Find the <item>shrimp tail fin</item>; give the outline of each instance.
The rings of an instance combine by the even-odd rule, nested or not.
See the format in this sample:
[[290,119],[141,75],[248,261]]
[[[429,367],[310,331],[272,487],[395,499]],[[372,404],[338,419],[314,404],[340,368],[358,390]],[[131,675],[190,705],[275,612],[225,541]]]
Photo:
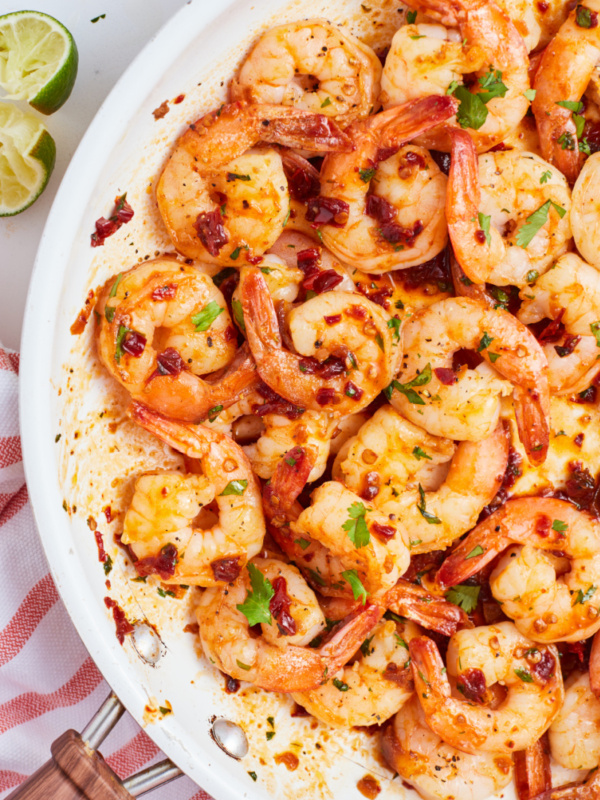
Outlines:
[[291,509],[306,484],[309,475],[313,466],[313,462],[306,450],[300,446],[296,446],[285,454],[278,464],[269,484],[264,487],[263,494],[263,504],[266,516],[270,520],[285,514]]
[[[436,583],[444,589],[461,583],[478,572],[495,558],[508,544],[506,539],[501,533],[494,535],[495,514],[491,516],[472,531],[442,564],[436,575]],[[501,508],[497,514],[503,514]]]
[[258,364],[262,361],[269,351],[281,348],[282,343],[277,316],[273,301],[263,276],[259,269],[255,267],[248,268],[244,267],[241,271],[241,284],[242,306],[247,336],[250,348]]
[[334,628],[331,635],[318,651],[327,663],[329,676],[334,675],[354,654],[374,627],[382,617],[385,610],[384,606],[379,603],[367,603],[351,613]]
[[451,694],[451,688],[446,675],[445,667],[437,646],[432,639],[425,636],[412,638],[409,644],[410,653],[416,692],[426,713],[428,705],[435,707],[439,699],[449,698]]
[[533,465],[538,466],[544,462],[548,452],[550,432],[549,427],[549,389],[546,381],[545,386],[536,388],[535,392],[519,386],[515,386],[514,393],[514,404],[516,420],[520,438],[526,450],[529,460]]
[[352,141],[333,120],[322,114],[316,114],[293,107],[263,104],[250,107],[261,140],[294,148],[322,152],[351,152],[354,148]]
[[472,627],[467,614],[458,606],[431,594],[421,587],[401,579],[387,594],[385,600],[386,607],[401,616],[416,622],[426,628],[430,629],[447,636],[452,636],[459,628]]
[[385,125],[383,137],[387,146],[391,148],[395,147],[399,149],[402,145],[443,122],[451,117],[456,113],[458,106],[457,100],[451,96],[444,96],[432,95],[403,103],[404,104],[394,107],[383,113],[383,119],[389,118]]
[[[133,401],[128,409],[128,414],[133,421],[146,430],[152,433],[170,446],[192,458],[199,458],[205,455],[210,441],[199,436],[194,430],[193,426],[180,423],[150,409],[139,401]],[[206,434],[213,434],[206,428]]]

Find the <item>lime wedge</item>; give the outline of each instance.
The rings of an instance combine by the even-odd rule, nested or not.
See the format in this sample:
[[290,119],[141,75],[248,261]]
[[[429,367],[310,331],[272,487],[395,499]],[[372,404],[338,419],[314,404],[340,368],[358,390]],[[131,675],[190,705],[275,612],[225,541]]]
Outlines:
[[70,32],[59,22],[51,16],[35,11],[20,11],[0,16],[0,85],[8,94],[6,98],[27,100],[35,109],[45,114],[52,114],[66,101],[72,90],[77,73],[78,55],[76,44]]
[[32,114],[24,112],[10,104],[0,102],[0,216],[9,216],[17,214],[29,207],[44,190],[54,167],[56,152],[55,142],[41,121]]

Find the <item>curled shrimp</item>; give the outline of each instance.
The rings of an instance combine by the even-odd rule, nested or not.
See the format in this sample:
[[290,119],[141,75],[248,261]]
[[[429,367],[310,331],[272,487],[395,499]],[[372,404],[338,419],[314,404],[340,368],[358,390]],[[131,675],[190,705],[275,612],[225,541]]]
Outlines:
[[[456,447],[452,441],[432,436],[404,418],[390,406],[382,406],[360,430],[356,437],[348,441],[336,460],[333,474],[351,490],[370,499],[376,507],[398,523],[411,546],[412,555],[446,547],[474,526],[482,509],[492,500],[500,487],[508,460],[508,441],[506,432],[501,424],[486,438],[477,442],[462,442]],[[439,482],[439,469],[449,462],[449,469],[444,479]]]
[[[97,329],[97,346],[100,359],[109,372],[133,397],[158,411],[186,421],[194,421],[203,417],[214,406],[232,404],[258,381],[255,366],[245,347],[237,351],[237,335],[222,294],[208,275],[173,258],[162,257],[139,265],[108,280],[98,299],[96,308],[99,318]],[[208,380],[199,376],[220,370],[225,367],[227,371],[218,379]]]
[[[553,645],[537,645],[518,632],[511,622],[459,631],[450,638],[447,659],[447,674],[435,642],[425,636],[413,639],[409,646],[412,660],[415,689],[425,715],[427,725],[451,746],[469,753],[487,752],[508,754],[524,749],[536,742],[549,726],[561,707],[564,695],[558,652]],[[453,695],[449,678],[454,678],[461,694]],[[505,689],[506,695],[501,699],[493,694],[497,684],[499,696]]]
[[442,587],[460,583],[504,552],[490,576],[490,586],[493,596],[501,602],[504,613],[514,620],[519,631],[533,640],[541,642],[578,641],[588,638],[600,629],[600,596],[596,593],[600,582],[600,524],[568,502],[551,498],[525,497],[510,500],[475,528],[443,563],[436,577]]
[[411,138],[453,114],[456,109],[456,101],[449,97],[426,97],[396,107],[353,124],[346,132],[355,146],[353,151],[326,156],[321,169],[321,195],[312,200],[315,223],[320,224],[324,244],[341,260],[374,274],[419,264],[432,258],[445,248],[447,237],[443,205],[447,179],[425,149],[411,145],[402,147]]
[[[168,544],[176,549],[174,571],[170,574],[158,571],[165,582],[212,586],[237,576],[247,560],[258,554],[262,546],[265,530],[259,484],[243,451],[229,437],[201,426],[187,426],[166,418],[135,402],[128,411],[135,422],[187,456],[193,474],[183,475],[176,473],[144,475],[136,483],[133,499],[125,518],[122,541],[130,546],[141,561],[137,563],[140,574],[156,573],[155,560]],[[208,511],[213,501],[216,508],[217,520],[214,513],[207,513],[203,528],[194,523],[202,509]]]
[[396,715],[392,723],[385,728],[382,740],[383,755],[391,769],[395,771],[427,800],[486,800],[509,784],[513,774],[513,765],[511,757],[504,754],[484,752],[469,754],[453,747],[430,728],[417,697],[413,696]]
[[[457,42],[445,41],[437,30],[420,32],[417,26],[407,26],[412,42],[406,47],[406,35],[402,29],[396,34],[381,77],[385,108],[428,93],[444,95],[461,81],[464,74],[476,73],[479,85],[475,88],[479,90],[500,73],[500,79],[506,90],[505,95],[497,94],[485,103],[487,115],[478,129],[469,128],[478,152],[483,152],[503,141],[506,134],[516,127],[527,112],[528,102],[523,93],[529,89],[527,52],[524,41],[511,20],[495,3],[488,0],[411,0],[409,6],[447,27],[458,27],[460,36]],[[451,148],[450,133],[460,124],[453,118],[422,134],[416,141],[424,147],[449,152]]]
[[552,756],[562,767],[569,769],[595,769],[600,761],[600,702],[593,694],[590,687],[590,677],[588,673],[573,673],[566,682],[564,703],[549,728],[549,738]]
[[586,161],[573,188],[570,218],[574,240],[578,250],[586,261],[597,269],[600,269],[600,257],[597,244],[600,233],[600,210],[598,204],[598,200],[600,188],[600,153],[593,153]]
[[188,257],[229,266],[241,256],[245,260],[262,254],[275,242],[282,230],[289,211],[289,194],[280,154],[273,148],[252,149],[262,142],[309,148],[318,152],[352,147],[349,140],[332,121],[321,115],[275,105],[257,105],[238,102],[226,105],[196,121],[180,138],[160,177],[157,188],[158,207],[169,234],[178,250]]
[[[514,151],[487,153],[477,157],[474,143],[467,131],[452,131],[452,156],[446,200],[446,213],[450,237],[458,263],[469,279],[479,284],[487,282],[495,284],[525,286],[538,274],[545,272],[556,258],[565,252],[570,242],[571,234],[568,212],[571,206],[569,187],[561,173],[533,153]],[[529,237],[527,226],[532,215],[545,209],[545,222],[542,218],[533,237]]]
[[308,692],[292,694],[293,699],[302,706],[313,716],[330,725],[342,727],[378,725],[393,716],[411,696],[414,690],[408,645],[411,639],[419,635],[420,631],[414,623],[381,620],[362,645],[356,659],[328,678],[324,684]]
[[600,8],[599,0],[585,0],[585,4],[577,4],[544,52],[534,83],[535,95],[532,105],[540,137],[540,142],[544,158],[559,169],[570,183],[575,183],[580,167],[580,151],[573,111],[558,104],[566,102],[571,104],[579,102],[589,82],[596,64],[600,58],[600,28],[597,21]]
[[315,114],[322,114],[333,119],[343,127],[368,116],[376,104],[380,89],[381,64],[373,50],[355,37],[323,19],[314,19],[277,26],[263,34],[243,63],[238,74],[231,84],[231,99],[296,107]]
[[521,291],[522,303],[517,316],[526,326],[546,318],[560,321],[564,327],[565,335],[556,343],[548,343],[543,345],[549,364],[548,376],[550,389],[553,395],[579,392],[587,388],[600,370],[600,345],[596,337],[600,330],[600,276],[598,270],[587,264],[574,253],[569,253],[559,258],[552,269],[536,280],[535,284]]
[[[280,692],[297,692],[315,689],[331,675],[335,674],[354,654],[379,620],[383,610],[370,603],[336,627],[329,638],[317,649],[309,647],[309,642],[325,628],[326,621],[315,596],[295,567],[273,559],[255,559],[234,582],[224,587],[209,588],[204,593],[196,610],[201,643],[207,656],[220,670],[239,680],[248,681],[264,689]],[[256,638],[251,633],[249,620],[240,609],[253,591],[249,567],[259,573],[259,581],[269,580],[272,596],[268,611],[268,620],[261,623],[262,634]]]
[[[530,461],[539,465],[545,460],[549,441],[549,396],[546,357],[532,333],[508,312],[501,308],[491,309],[482,302],[466,298],[447,298],[426,309],[416,312],[404,325],[403,357],[401,369],[392,385],[391,404],[403,415],[432,434],[452,439],[478,441],[490,435],[497,427],[500,409],[500,397],[511,392],[507,383],[497,377],[497,373],[512,383],[518,430]],[[461,348],[477,350],[493,368],[493,373],[483,364],[474,370],[462,368],[457,373],[452,370],[452,356]]]
[[298,406],[318,411],[331,411],[341,415],[357,412],[366,407],[391,379],[394,350],[392,336],[386,316],[378,306],[362,296],[343,291],[327,292],[312,298],[290,312],[288,318],[290,334],[296,354],[284,347],[273,302],[261,272],[255,268],[244,268],[241,275],[242,301],[248,342],[261,377],[275,392]]

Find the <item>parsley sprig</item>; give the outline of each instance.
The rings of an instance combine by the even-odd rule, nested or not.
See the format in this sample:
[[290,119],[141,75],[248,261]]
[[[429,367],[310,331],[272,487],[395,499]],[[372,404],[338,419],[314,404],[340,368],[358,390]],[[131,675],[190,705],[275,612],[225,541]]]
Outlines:
[[350,518],[341,526],[345,530],[349,538],[357,549],[364,547],[370,543],[370,533],[367,526],[365,517],[367,510],[363,503],[355,502],[347,509]]

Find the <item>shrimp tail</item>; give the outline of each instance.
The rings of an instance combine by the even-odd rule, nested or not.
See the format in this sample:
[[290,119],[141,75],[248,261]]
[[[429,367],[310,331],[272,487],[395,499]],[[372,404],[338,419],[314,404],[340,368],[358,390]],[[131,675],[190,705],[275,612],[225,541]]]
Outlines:
[[550,756],[550,748],[547,733],[534,744],[521,751],[515,752],[513,757],[515,768],[515,781],[517,788],[518,797],[534,797],[551,789],[552,783]]
[[600,771],[596,768],[589,773],[586,779],[583,783],[574,782],[554,789],[550,789],[534,796],[530,800],[596,800],[600,795]]
[[534,391],[515,385],[514,394],[514,404],[516,420],[520,438],[525,448],[530,462],[537,466],[544,462],[548,451],[550,434],[549,427],[549,392],[546,380],[546,386]]
[[244,267],[241,271],[240,279],[244,321],[250,348],[258,364],[265,359],[268,354],[281,348],[282,343],[276,311],[269,290],[262,274],[257,267]]
[[210,441],[214,433],[208,429],[203,429],[207,434],[206,438],[198,435],[191,426],[180,423],[150,409],[138,401],[133,401],[128,409],[128,414],[133,421],[146,430],[152,433],[170,446],[192,458],[200,458],[206,455]]
[[426,628],[448,636],[453,634],[461,628],[472,627],[467,615],[460,607],[428,592],[423,588],[401,578],[396,585],[386,594],[385,599],[386,608],[401,616],[416,622]]
[[421,636],[412,639],[409,643],[409,648],[416,692],[425,712],[429,717],[429,712],[434,712],[440,701],[451,696],[451,688],[445,672],[444,664],[436,644],[429,637]]
[[329,637],[320,647],[318,652],[326,659],[328,667],[328,676],[334,675],[355,653],[373,628],[382,617],[385,609],[380,603],[367,603],[350,614],[336,626],[333,629]]
[[[472,533],[463,540],[460,544],[442,564],[436,575],[436,582],[442,588],[447,588],[461,583],[485,567],[510,544],[510,540],[501,533],[497,534],[494,530],[497,520],[495,514],[476,527]],[[502,509],[498,513],[502,513]]]
[[399,149],[402,145],[443,122],[451,117],[456,113],[458,106],[456,97],[432,95],[403,103],[379,114],[381,121],[384,125],[382,140],[386,142],[386,147]]
[[350,152],[355,149],[352,141],[333,120],[321,114],[316,114],[293,107],[263,104],[250,106],[249,111],[262,141],[278,144],[289,147],[320,152]]
[[287,514],[304,488],[314,463],[305,449],[297,445],[285,454],[278,464],[269,484],[265,485],[263,492],[263,504],[266,516],[269,521]]

